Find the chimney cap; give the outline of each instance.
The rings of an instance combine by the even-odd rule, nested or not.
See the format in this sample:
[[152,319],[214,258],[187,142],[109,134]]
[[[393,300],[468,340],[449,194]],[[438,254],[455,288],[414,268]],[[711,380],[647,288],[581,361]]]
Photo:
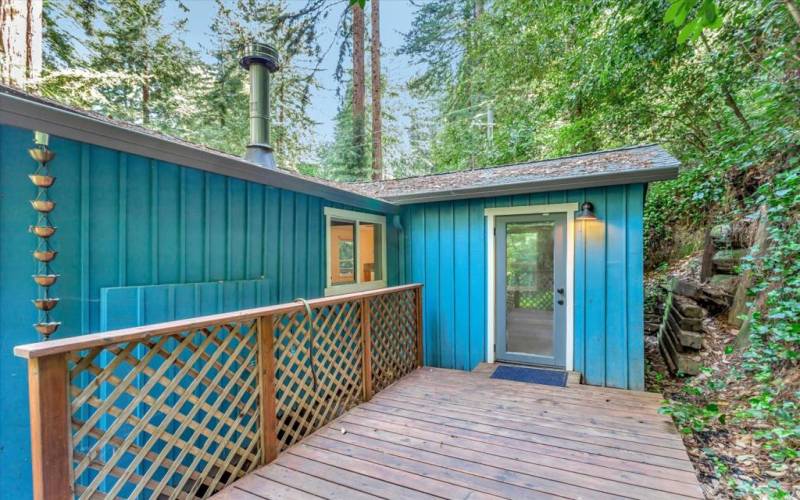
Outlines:
[[241,67],[245,69],[249,69],[250,65],[254,63],[264,64],[270,72],[274,72],[279,69],[278,60],[278,53],[276,49],[269,44],[257,42],[249,42],[244,46],[240,63]]

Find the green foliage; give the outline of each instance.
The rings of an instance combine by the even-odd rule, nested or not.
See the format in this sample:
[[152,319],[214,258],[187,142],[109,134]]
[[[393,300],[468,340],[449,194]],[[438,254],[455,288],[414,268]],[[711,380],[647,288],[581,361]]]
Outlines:
[[[762,184],[748,201],[748,207],[764,206],[768,224],[768,248],[766,252],[754,251],[745,260],[743,268],[753,273],[755,283],[748,292],[754,299],[763,298],[761,302],[752,302],[753,310],[749,317],[750,345],[741,356],[743,373],[733,372],[727,379],[739,383],[745,376],[755,382],[756,392],[730,412],[721,413],[717,404],[712,402],[727,384],[709,371],[703,384],[687,384],[684,388],[687,400],[669,402],[661,409],[662,413],[671,415],[684,433],[701,433],[716,425],[724,426],[730,416],[738,426],[752,429],[753,438],[773,462],[773,470],[779,472],[795,466],[800,442],[800,394],[797,390],[796,372],[800,367],[798,352],[800,345],[800,223],[800,151],[795,142],[777,142],[773,144],[777,170],[769,181]],[[785,498],[789,495],[776,480],[761,484],[730,476],[724,467],[716,470],[737,494]],[[726,355],[735,354],[732,347],[725,350]]]
[[679,33],[678,38],[678,43],[684,43],[690,40],[696,40],[702,33],[705,28],[717,29],[722,26],[722,17],[714,0],[702,0],[699,4],[694,19],[689,20],[688,17],[698,3],[698,0],[673,0],[670,6],[666,11],[664,17],[664,23],[671,23],[678,28],[682,28]]
[[402,51],[425,68],[410,88],[422,97],[439,97],[441,124],[432,152],[437,170],[452,170],[549,157],[646,142],[666,142],[682,159],[695,158],[708,148],[709,135],[737,118],[725,104],[724,88],[729,88],[741,79],[734,71],[743,65],[733,65],[724,77],[718,74],[724,66],[711,64],[712,55],[703,48],[677,43],[675,29],[664,26],[659,2],[652,0],[554,3],[514,1],[498,2],[482,11],[475,1],[446,2],[440,1],[427,2],[419,11]]
[[769,426],[757,432],[754,436],[778,463],[798,457],[797,447],[800,443],[800,409],[797,404],[799,394],[786,387],[782,375],[798,369],[798,353],[800,349],[800,223],[800,161],[796,147],[786,162],[790,168],[777,174],[770,183],[759,187],[756,202],[765,207],[769,225],[769,251],[760,256],[751,257],[745,265],[758,279],[750,291],[751,295],[765,297],[765,303],[754,311],[750,318],[750,345],[743,357],[745,369],[753,374],[761,384],[761,392],[748,400],[749,405],[736,415],[742,420],[768,422]]
[[[730,424],[749,431],[764,454],[772,461],[772,473],[785,474],[795,468],[800,440],[800,412],[797,405],[798,346],[800,342],[800,155],[800,126],[796,112],[800,96],[797,79],[783,76],[797,73],[797,62],[789,59],[797,29],[782,6],[772,2],[727,2],[726,22],[720,27],[721,17],[691,20],[681,31],[681,38],[702,40],[700,62],[708,65],[704,80],[728,111],[724,121],[717,115],[709,116],[709,128],[695,126],[706,119],[693,108],[684,108],[694,126],[683,147],[684,162],[689,164],[674,181],[658,184],[650,190],[646,212],[648,252],[653,260],[668,256],[676,227],[694,227],[764,209],[769,222],[768,247],[764,252],[754,249],[741,267],[753,273],[755,285],[750,289],[752,313],[745,323],[750,332],[750,345],[740,356],[728,345],[723,354],[740,357],[741,365],[724,379],[709,371],[703,380],[685,385],[686,398],[668,403],[662,411],[673,416],[683,432],[694,433],[723,429]],[[785,498],[790,495],[777,480],[762,480],[734,475],[724,461],[708,449],[705,454],[720,477],[736,496]],[[744,402],[733,401],[717,417],[717,400],[726,396],[723,390],[731,383],[753,388]],[[664,19],[678,27],[686,22],[697,2],[674,2]],[[701,35],[704,26],[720,28],[710,40]],[[704,17],[705,2],[695,13]]]
[[[271,86],[271,144],[281,167],[293,169],[315,148],[311,133],[314,124],[308,113],[311,91],[316,85],[314,62],[320,59],[320,51],[314,36],[314,21],[302,16],[291,17],[284,0],[217,1],[217,11],[212,26],[208,49],[209,63],[184,43],[186,17],[166,27],[162,21],[165,5],[172,1],[188,15],[194,5],[172,0],[48,0],[44,5],[45,29],[45,75],[38,89],[46,96],[113,117],[132,122],[236,155],[243,153],[248,137],[248,104],[247,73],[238,66],[241,48],[249,40],[268,41],[277,47],[281,71],[273,75]],[[69,23],[83,26],[84,33],[67,32],[60,26]]]
[[692,403],[683,403],[679,402],[661,407],[659,412],[673,417],[682,433],[687,434],[694,432],[701,432],[707,430],[709,423],[713,421],[724,423],[725,419],[724,414],[721,414],[717,404],[711,403],[700,406]]
[[[149,125],[161,130],[167,130],[176,126],[181,116],[185,116],[183,92],[196,78],[195,54],[179,39],[184,30],[185,18],[168,27],[162,23],[161,15],[166,0],[104,0],[100,2],[67,2],[63,5],[52,0],[44,4],[45,27],[50,27],[46,40],[45,74],[40,84],[40,90],[44,95],[128,121]],[[62,21],[75,20],[92,29],[82,41],[82,52],[72,45],[73,40],[60,26]]]
[[[323,145],[319,155],[323,166],[319,173],[321,176],[346,182],[365,181],[369,179],[371,171],[371,165],[368,161],[371,157],[371,140],[366,140],[362,149],[354,147],[353,138],[355,129],[352,108],[352,86],[348,86],[348,90],[343,100],[343,105],[339,110],[336,116],[336,122],[333,141]],[[366,124],[361,124],[360,128],[364,129]],[[366,121],[371,124],[371,119]]]
[[292,23],[283,20],[290,14],[284,0],[255,0],[244,2],[232,2],[217,0],[217,13],[211,28],[213,34],[211,53],[214,63],[207,69],[211,77],[208,87],[197,99],[198,107],[190,123],[184,127],[183,134],[192,140],[235,154],[242,154],[248,135],[248,90],[247,73],[238,66],[242,47],[250,40],[269,42],[278,51],[280,71],[271,74],[270,93],[270,142],[275,151],[276,159],[280,167],[294,170],[311,154],[315,147],[312,131],[315,124],[309,115],[311,91],[318,86],[314,69],[305,68],[308,62],[320,59],[320,49],[313,37],[308,25],[300,21]]

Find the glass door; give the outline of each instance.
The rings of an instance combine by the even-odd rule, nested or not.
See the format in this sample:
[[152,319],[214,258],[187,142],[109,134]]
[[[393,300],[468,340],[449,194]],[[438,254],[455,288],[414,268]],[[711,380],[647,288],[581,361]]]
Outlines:
[[566,259],[566,216],[562,214],[500,217],[496,218],[496,358],[500,360],[564,368],[566,343],[565,335],[566,301],[565,293]]

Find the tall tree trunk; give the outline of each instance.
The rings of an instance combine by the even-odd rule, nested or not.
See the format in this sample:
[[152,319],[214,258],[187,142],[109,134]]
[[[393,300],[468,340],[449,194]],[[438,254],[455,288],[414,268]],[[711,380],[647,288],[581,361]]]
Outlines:
[[365,129],[365,96],[364,45],[365,23],[363,9],[357,4],[352,4],[353,24],[353,100],[352,104],[353,120],[353,127],[354,173],[358,176],[362,175],[365,161],[364,141]]
[[379,4],[380,0],[371,0],[371,70],[372,82],[371,86],[372,108],[372,180],[377,181],[383,179],[382,150],[382,122],[381,107],[382,85],[381,79],[380,56],[381,45],[380,38],[380,17]]
[[482,15],[484,11],[484,0],[475,0],[475,3],[473,7],[474,12],[474,18],[476,19]]
[[0,0],[0,83],[13,85],[24,88],[40,76],[42,65],[42,0]]
[[[481,101],[483,97],[481,92],[476,91],[472,74],[476,71],[482,71],[482,62],[479,58],[478,61],[473,61],[469,66],[470,75],[468,79],[469,85],[468,95],[470,108],[475,108]],[[472,7],[473,23],[479,19],[484,14],[484,0],[474,0]],[[470,168],[477,168],[475,151],[471,149],[469,155],[469,160]],[[471,46],[466,52],[472,52],[471,48],[478,45],[478,39],[476,34],[472,33],[469,42]],[[487,117],[487,129],[488,127],[488,115]],[[473,114],[473,120],[476,118]]]
[[150,121],[150,89],[149,78],[146,73],[145,78],[144,76],[141,92],[141,97],[142,101],[141,105],[142,119],[143,124],[147,125]]

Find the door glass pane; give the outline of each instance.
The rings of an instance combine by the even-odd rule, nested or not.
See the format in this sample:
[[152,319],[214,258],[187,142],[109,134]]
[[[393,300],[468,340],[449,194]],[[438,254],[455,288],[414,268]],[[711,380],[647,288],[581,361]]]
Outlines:
[[360,239],[359,246],[359,270],[362,282],[368,282],[381,280],[382,266],[381,260],[382,256],[382,242],[381,225],[373,223],[361,222],[359,225],[359,235]]
[[332,220],[330,231],[330,249],[329,249],[331,280],[331,285],[350,284],[356,282],[354,270],[355,266],[355,222],[351,221],[344,221]]
[[554,223],[550,222],[536,223],[508,223],[506,227],[506,317],[507,351],[523,353],[549,357],[553,355],[553,284],[554,280],[553,243]]

